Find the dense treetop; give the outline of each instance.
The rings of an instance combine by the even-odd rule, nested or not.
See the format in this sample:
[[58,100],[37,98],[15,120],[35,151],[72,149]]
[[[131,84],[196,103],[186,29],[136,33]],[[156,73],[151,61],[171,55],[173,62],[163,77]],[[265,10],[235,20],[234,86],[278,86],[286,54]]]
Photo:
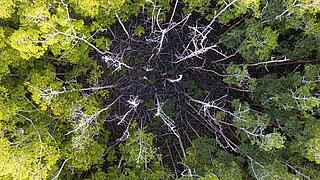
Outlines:
[[267,179],[320,179],[320,4],[318,0],[121,0],[0,0],[0,179],[213,179]]

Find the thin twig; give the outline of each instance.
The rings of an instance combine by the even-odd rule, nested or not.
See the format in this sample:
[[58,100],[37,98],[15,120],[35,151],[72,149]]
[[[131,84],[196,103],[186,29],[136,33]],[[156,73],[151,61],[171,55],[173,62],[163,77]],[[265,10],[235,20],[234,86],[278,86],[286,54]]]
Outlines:
[[208,72],[211,72],[221,77],[226,77],[226,75],[223,75],[213,70],[207,69],[205,69],[201,67],[190,67],[190,69],[194,69]]
[[256,91],[245,89],[239,89],[234,87],[228,86],[224,88],[227,88],[232,89],[237,91],[244,92],[256,92]]
[[239,52],[237,51],[233,54],[218,60],[212,61],[212,63],[216,63],[221,62],[230,58],[234,56]]

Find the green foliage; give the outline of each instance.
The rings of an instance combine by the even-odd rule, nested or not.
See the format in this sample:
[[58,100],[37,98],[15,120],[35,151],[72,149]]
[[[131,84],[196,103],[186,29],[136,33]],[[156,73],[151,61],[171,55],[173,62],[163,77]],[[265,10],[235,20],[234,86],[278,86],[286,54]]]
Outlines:
[[229,64],[227,68],[226,77],[222,80],[229,85],[235,85],[239,87],[247,88],[251,89],[254,87],[255,83],[255,78],[251,78],[249,74],[246,66],[236,66],[232,64]]
[[[264,180],[271,179],[275,180],[280,179],[287,179],[285,180],[300,179],[298,178],[300,177],[290,172],[287,166],[282,162],[281,161],[282,158],[287,158],[285,157],[281,157],[282,153],[279,151],[275,151],[266,153],[265,151],[255,146],[253,146],[248,144],[244,144],[239,147],[239,151],[238,151],[242,156],[246,156],[247,158],[247,168],[250,176],[248,177],[251,177],[255,179],[266,179]],[[284,156],[288,156],[290,159],[292,156],[287,150],[285,153],[284,151]],[[301,176],[300,176],[301,179],[303,177]]]
[[[99,7],[104,5],[107,4],[112,6],[114,2],[103,3],[103,1],[95,0],[86,0],[82,1],[74,0],[70,0],[70,3],[72,3],[76,5],[74,6],[77,13],[82,14],[86,16],[93,17],[97,15],[98,15],[99,11]],[[123,2],[124,1],[119,1],[119,4],[116,5],[121,6]]]
[[[129,132],[129,136],[126,140],[124,144],[119,144],[119,150],[121,154],[120,164],[125,168],[121,171],[118,166],[113,166],[109,167],[109,172],[106,177],[109,179],[117,179],[121,180],[132,179],[141,179],[145,178],[150,179],[168,179],[168,175],[165,168],[161,166],[161,155],[157,154],[157,150],[153,144],[154,137],[152,133],[145,133],[145,127],[141,128],[138,127],[136,122],[134,122],[130,125]],[[110,159],[113,160],[113,158]]]
[[21,53],[21,57],[27,60],[31,58],[32,57],[36,58],[40,58],[45,52],[47,47],[40,41],[40,31],[34,29],[30,29],[24,30],[20,29],[16,31],[15,31],[10,38],[10,45]]
[[[232,1],[233,3],[231,7],[225,11],[221,13],[223,14],[219,17],[219,21],[223,23],[227,23],[236,18],[242,15],[247,13],[257,18],[260,18],[261,14],[261,12],[260,5],[262,0],[241,0],[237,1]],[[227,5],[225,1],[220,0],[219,2],[218,0],[218,4],[222,5],[222,7]]]
[[248,40],[244,42],[244,43],[239,49],[240,54],[246,59],[250,62],[263,61],[265,61],[269,60],[269,56],[274,49],[278,46],[277,42],[278,34],[277,32],[272,30],[269,26],[264,28],[262,27],[262,23],[258,22],[254,19],[249,19],[247,20],[246,21],[246,38],[248,38]]
[[234,110],[233,118],[232,120],[235,126],[240,129],[236,131],[240,134],[240,137],[244,140],[250,139],[252,144],[256,144],[262,149],[266,151],[272,151],[270,150],[280,149],[285,147],[284,145],[286,138],[279,133],[278,132],[268,133],[265,132],[268,125],[272,122],[270,118],[266,113],[261,115],[256,112],[252,110],[247,102],[242,103],[236,98],[232,103]]
[[148,76],[148,82],[152,85],[154,85],[156,81],[156,79],[155,75],[152,74]]
[[[292,13],[286,25],[288,29],[289,28],[302,29],[304,30],[306,34],[311,34],[318,38],[320,37],[319,28],[319,23],[317,17],[317,15],[320,11],[320,6],[319,2],[315,1],[305,0],[299,0],[294,2],[290,1],[286,2],[285,4],[288,11],[288,13]],[[302,20],[304,21],[300,20],[297,23],[297,19],[304,19]]]
[[[68,1],[32,1],[0,1],[1,18],[6,18],[6,22],[1,19],[0,36],[1,61],[0,76],[0,105],[1,143],[1,152],[0,177],[6,179],[51,179],[62,166],[71,168],[63,168],[59,176],[68,179],[78,178],[80,174],[98,164],[102,164],[104,160],[100,158],[107,148],[104,144],[108,137],[108,132],[104,130],[100,118],[105,117],[106,113],[97,114],[102,107],[99,98],[109,96],[106,90],[82,93],[82,84],[96,85],[98,79],[102,73],[99,66],[89,58],[88,44],[78,39],[89,37],[91,26],[84,23],[87,19],[81,17],[91,16],[97,16],[100,11],[100,4],[97,8],[94,4],[101,1],[80,2],[76,5]],[[108,40],[104,39],[94,40],[88,38],[88,42],[95,44],[102,50],[108,50]],[[96,136],[103,137],[103,141],[99,138],[92,139]],[[62,71],[61,75],[57,75],[56,71]],[[73,11],[84,14],[80,16]],[[86,79],[78,77],[86,75]],[[119,5],[117,0],[114,5]],[[110,16],[110,21],[115,21]],[[62,164],[67,158],[66,164]]]
[[126,141],[126,144],[124,145],[121,144],[119,147],[121,152],[123,155],[123,157],[128,165],[131,166],[135,165],[139,167],[146,164],[150,163],[154,158],[155,160],[155,155],[157,150],[153,147],[153,135],[150,133],[145,133],[144,130],[145,128],[138,130],[135,131],[134,129],[137,125],[137,123],[133,123],[132,125],[131,123],[131,129],[129,129],[129,133],[130,135]]
[[171,99],[167,101],[163,104],[162,109],[169,117],[174,118],[177,116],[177,109],[179,109],[179,104],[178,106],[176,97],[171,96],[170,98]]
[[320,164],[320,138],[318,137],[319,138],[314,138],[309,140],[305,145],[306,151],[305,157],[312,161],[314,161],[318,164]]
[[189,14],[193,12],[197,12],[203,14],[204,14],[204,13],[209,11],[209,7],[211,3],[210,0],[183,0],[183,3],[186,3],[186,5],[183,10],[184,13]]
[[221,41],[223,41],[223,44],[228,48],[233,48],[238,49],[236,48],[243,44],[244,39],[245,41],[244,33],[245,35],[245,30],[243,30],[240,28],[236,28],[231,31],[225,34],[221,37]]
[[256,90],[266,93],[261,94],[259,93],[253,96],[262,103],[264,103],[264,107],[272,109],[275,105],[279,109],[289,110],[294,113],[297,109],[301,113],[308,117],[307,111],[312,110],[318,111],[317,108],[319,105],[319,99],[315,97],[314,93],[318,90],[319,86],[316,82],[317,77],[319,72],[319,65],[306,65],[304,72],[289,73],[286,77],[282,77],[278,79],[275,75],[267,75],[257,81],[257,86]]
[[275,149],[280,149],[285,147],[284,144],[286,138],[280,134],[276,132],[275,133],[271,133],[263,136],[261,141],[258,141],[257,143],[260,148],[266,151],[269,151]]
[[[4,179],[43,179],[49,176],[52,170],[56,170],[55,165],[60,156],[59,148],[55,145],[50,137],[42,135],[36,130],[26,129],[21,128],[19,132],[19,136],[16,136],[14,143],[2,136],[0,140],[0,146],[1,150],[0,155],[0,177]],[[31,130],[31,132],[27,131]]]
[[269,124],[270,120],[270,118],[266,115],[260,115],[252,110],[247,102],[241,103],[239,99],[235,99],[232,103],[232,107],[234,108],[234,115],[233,122],[234,122],[236,127],[244,128],[248,129],[252,128],[257,129],[253,127],[259,127],[263,129]]
[[228,153],[217,148],[213,139],[209,138],[200,138],[193,141],[193,145],[187,149],[187,157],[184,158],[183,161],[187,167],[191,169],[195,177],[207,177],[204,179],[235,179],[233,180],[239,179],[243,179],[242,172],[240,164],[239,166],[240,159],[234,157]]
[[[257,85],[256,87],[257,93],[252,96],[255,101],[262,104],[265,112],[271,118],[276,120],[278,124],[291,138],[295,137],[298,142],[294,142],[296,147],[301,147],[301,149],[295,151],[312,161],[319,162],[317,155],[317,138],[319,138],[318,128],[319,120],[316,114],[319,112],[319,98],[317,98],[316,92],[319,92],[319,85],[316,81],[319,73],[319,65],[305,65],[303,72],[290,73],[283,77],[278,78],[277,76],[270,74],[265,76],[257,81]],[[280,144],[274,147],[280,147],[286,139],[282,138],[278,133],[274,140]]]
[[135,28],[134,35],[141,37],[145,32],[143,27],[139,25],[135,26],[133,26],[134,30]]
[[319,59],[320,57],[320,53],[319,48],[320,50],[320,44],[319,40],[312,35],[306,35],[302,34],[304,35],[299,35],[291,36],[285,41],[281,43],[280,42],[280,47],[278,50],[278,52],[285,55],[288,59],[299,60],[308,60]]
[[[280,30],[283,29],[284,23],[285,22],[281,22],[282,18],[280,18],[277,16],[281,14],[286,10],[285,7],[287,1],[285,0],[271,0],[267,1],[263,0],[262,2],[261,0],[261,5],[260,5],[264,11],[262,12],[265,12],[261,14],[261,19],[268,24],[272,25],[273,26],[277,26]],[[283,19],[285,19],[284,17]]]
[[94,40],[95,42],[96,47],[97,47],[102,50],[106,51],[110,49],[111,41],[111,40],[104,37],[102,37]]
[[0,8],[1,10],[0,15],[0,19],[4,18],[8,18],[12,16],[11,15],[14,11],[14,4],[13,0],[1,0],[0,3]]
[[204,96],[205,94],[205,90],[200,87],[199,86],[194,80],[190,80],[186,82],[185,82],[184,86],[186,89],[188,93],[190,93],[194,99],[198,99]]
[[[239,52],[243,58],[249,62],[255,62],[266,61],[270,60],[270,56],[273,50],[275,50],[278,45],[277,39],[279,34],[275,31],[268,27],[263,27],[262,23],[253,18],[245,20],[245,31],[237,30],[237,29],[225,34],[222,40],[229,48],[237,48],[236,44],[239,46]],[[240,45],[237,44],[241,43]]]

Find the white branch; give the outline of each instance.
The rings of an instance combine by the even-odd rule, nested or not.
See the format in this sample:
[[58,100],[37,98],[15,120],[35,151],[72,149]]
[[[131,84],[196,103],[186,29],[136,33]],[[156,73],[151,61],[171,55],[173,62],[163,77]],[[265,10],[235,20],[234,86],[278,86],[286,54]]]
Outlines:
[[67,158],[63,163],[61,167],[57,173],[56,176],[51,179],[53,180],[57,180],[65,164],[70,158]]
[[119,14],[115,14],[119,22],[126,34],[129,39],[130,39],[130,36],[124,25],[118,15]]
[[107,110],[121,98],[119,96],[117,99],[106,107],[102,109],[101,109],[96,113],[92,115],[87,115],[80,111],[78,114],[79,114],[81,119],[79,124],[78,124],[76,128],[66,133],[65,135],[68,135],[72,133],[81,129],[85,130],[92,122],[94,120],[103,112]]

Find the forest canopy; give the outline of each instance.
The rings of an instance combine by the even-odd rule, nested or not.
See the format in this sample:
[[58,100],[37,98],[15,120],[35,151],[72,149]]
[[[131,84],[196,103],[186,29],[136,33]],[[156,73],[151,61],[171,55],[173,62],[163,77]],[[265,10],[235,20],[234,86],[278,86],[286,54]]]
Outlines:
[[214,180],[267,179],[320,179],[320,0],[31,0],[0,0],[0,179],[53,179],[85,179],[89,180],[118,179],[207,179]]

